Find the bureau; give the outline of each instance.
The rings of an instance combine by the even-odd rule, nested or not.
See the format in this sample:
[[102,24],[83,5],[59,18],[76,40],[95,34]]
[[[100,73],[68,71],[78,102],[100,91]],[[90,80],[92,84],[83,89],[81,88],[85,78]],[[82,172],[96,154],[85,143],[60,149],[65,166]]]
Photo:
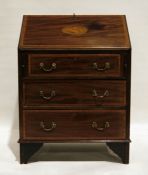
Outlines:
[[20,137],[19,141],[20,147],[20,163],[27,163],[29,159],[44,143],[59,142],[93,142],[104,143],[121,158],[122,162],[126,164],[129,163],[130,124],[130,96],[131,48],[126,21],[125,16],[121,15],[67,15],[63,16],[49,15],[28,15],[23,17],[22,27],[18,48],[19,95],[19,113]]

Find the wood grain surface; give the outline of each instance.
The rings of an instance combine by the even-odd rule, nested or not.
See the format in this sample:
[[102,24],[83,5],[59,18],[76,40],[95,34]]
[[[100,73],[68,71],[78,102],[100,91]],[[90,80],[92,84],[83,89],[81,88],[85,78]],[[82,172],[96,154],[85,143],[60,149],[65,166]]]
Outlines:
[[[53,107],[62,108],[79,108],[81,109],[89,107],[89,108],[94,107],[103,107],[107,106],[114,107],[126,106],[126,81],[122,80],[115,81],[103,80],[89,80],[85,81],[81,80],[64,80],[66,81],[59,80],[55,81],[53,80],[49,80],[51,81],[33,82],[26,82],[24,85],[24,105],[25,107],[30,106],[35,106],[38,108],[42,107],[46,107],[50,109]],[[40,91],[42,91],[45,98],[52,97],[49,99],[45,99],[40,95]],[[53,91],[55,92],[55,96],[51,97]],[[106,96],[105,93],[109,93]]]
[[[100,49],[106,48],[117,49],[130,49],[130,42],[127,33],[127,29],[125,17],[121,15],[105,15],[101,16],[93,15],[80,15],[76,16],[64,15],[55,16],[41,15],[42,16],[34,15],[24,16],[24,22],[22,28],[22,34],[20,39],[19,48],[22,49],[61,49]],[[64,27],[74,26],[78,26],[76,25],[81,25],[88,29],[86,33],[80,36],[67,34],[62,32]]]
[[[104,139],[108,140],[113,139],[126,139],[126,111],[122,110],[73,110],[75,111],[69,110],[59,110],[61,111],[55,110],[57,111],[51,110],[25,110],[23,113],[23,117],[24,123],[23,127],[24,131],[23,135],[24,139],[42,140],[61,140],[66,139],[64,140],[71,139],[69,140],[82,139],[94,140],[97,139]],[[92,128],[92,123],[97,121],[98,127],[104,127],[104,122],[108,122],[110,123],[110,127],[105,129],[101,131],[99,131],[94,128]],[[40,126],[40,122],[44,122],[45,127],[47,128],[51,128],[51,122],[55,122],[56,126],[52,131],[44,131],[42,127]]]
[[[123,66],[124,58],[119,55],[121,54],[30,54],[28,57],[28,76],[35,76],[50,77],[54,78],[65,77],[71,77],[71,78],[75,77],[79,77],[102,78],[119,77],[123,77],[124,75],[124,71]],[[56,68],[52,70],[52,64],[56,64]],[[44,64],[44,69],[41,69],[40,64]],[[106,64],[109,64],[109,68],[106,68]],[[96,68],[94,65],[95,63],[97,66]],[[46,71],[46,70],[50,70],[51,71]]]

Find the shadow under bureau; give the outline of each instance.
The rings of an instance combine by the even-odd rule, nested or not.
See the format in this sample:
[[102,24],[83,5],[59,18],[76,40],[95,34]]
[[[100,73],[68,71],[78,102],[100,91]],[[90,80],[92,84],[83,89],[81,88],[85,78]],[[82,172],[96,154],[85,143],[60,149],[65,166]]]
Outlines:
[[130,91],[131,49],[127,26],[125,16],[119,15],[90,15],[72,15],[60,16],[36,15],[34,16],[24,16],[22,26],[18,50],[19,87],[19,113],[20,135],[19,144],[20,142],[20,163],[26,163],[33,154],[41,147],[43,143],[58,142],[91,142],[106,143],[110,149],[114,151],[121,159],[125,163],[129,163],[130,123]]

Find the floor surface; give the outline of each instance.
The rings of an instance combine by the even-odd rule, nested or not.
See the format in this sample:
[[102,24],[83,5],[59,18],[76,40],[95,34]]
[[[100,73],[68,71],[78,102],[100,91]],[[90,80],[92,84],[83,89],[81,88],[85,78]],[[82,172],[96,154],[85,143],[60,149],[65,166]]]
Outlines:
[[0,149],[0,175],[11,175],[15,174],[28,175],[60,175],[58,174],[67,175],[73,175],[77,174],[86,175],[96,175],[100,174],[107,175],[148,175],[148,165],[147,167],[148,160],[147,152],[148,144],[148,140],[145,139],[148,138],[148,125],[133,125],[131,131],[131,135],[132,141],[130,145],[130,161],[129,165],[122,164],[119,158],[115,155],[109,152],[104,144],[51,144],[45,144],[30,160],[29,164],[19,164],[19,144],[17,143],[18,137],[18,130],[7,131],[5,130],[0,130],[0,136],[1,140]]

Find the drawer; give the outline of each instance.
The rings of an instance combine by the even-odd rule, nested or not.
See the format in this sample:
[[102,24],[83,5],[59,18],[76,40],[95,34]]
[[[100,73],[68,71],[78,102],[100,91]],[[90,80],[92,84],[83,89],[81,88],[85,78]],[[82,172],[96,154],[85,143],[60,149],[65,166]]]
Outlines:
[[126,137],[126,111],[124,110],[83,110],[85,111],[79,110],[74,110],[76,111],[68,110],[32,110],[25,110],[23,113],[23,135],[24,139],[39,140],[75,140],[80,139],[84,140],[88,139],[92,140],[99,139],[103,140],[118,139],[125,139]]
[[31,106],[46,107],[51,108],[55,107],[60,108],[83,108],[90,107],[111,106],[125,106],[126,104],[126,81],[124,80],[69,80],[63,80],[65,81],[59,80],[49,80],[48,82],[46,81],[35,82],[26,81],[23,86],[24,102],[24,107]]
[[28,76],[40,76],[57,78],[64,77],[91,77],[95,78],[102,77],[122,77],[124,73],[123,72],[123,60],[119,54],[83,54],[79,55],[75,54],[70,55],[62,54],[44,54],[40,55],[36,54],[30,54],[28,58]]

